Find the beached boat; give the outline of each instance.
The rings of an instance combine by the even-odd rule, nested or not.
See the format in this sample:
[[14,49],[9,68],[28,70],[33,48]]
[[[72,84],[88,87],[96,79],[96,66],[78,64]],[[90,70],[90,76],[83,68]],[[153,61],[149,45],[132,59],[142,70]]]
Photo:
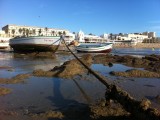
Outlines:
[[77,52],[83,52],[98,53],[107,53],[111,52],[112,48],[112,45],[114,44],[110,43],[81,43],[77,46],[76,47]]
[[32,52],[36,51],[41,52],[56,52],[56,51],[58,48],[61,40],[59,39],[62,39],[58,36],[32,36],[28,37],[18,37],[14,38],[9,41],[9,45],[13,48],[14,51],[19,52]]

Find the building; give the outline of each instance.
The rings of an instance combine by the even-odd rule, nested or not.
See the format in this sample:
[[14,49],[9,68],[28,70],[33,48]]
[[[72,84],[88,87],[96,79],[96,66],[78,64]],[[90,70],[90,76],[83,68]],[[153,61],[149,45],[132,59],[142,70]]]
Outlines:
[[149,37],[147,38],[155,38],[156,37],[156,33],[154,32],[144,32],[141,34],[146,35]]
[[[108,37],[107,33],[106,35],[103,35],[103,37],[89,34],[89,35],[84,34],[84,32],[82,32],[81,30],[77,34],[75,38],[76,38],[76,39],[78,42],[86,42],[87,43],[88,42],[89,43],[107,42],[107,38],[104,38],[104,37]],[[106,36],[107,35],[107,36]]]
[[66,34],[70,31],[62,29],[49,28],[47,27],[38,27],[32,26],[18,25],[14,25],[10,24],[5,26],[1,29],[6,32],[5,33],[5,34],[10,37],[21,36],[60,36],[62,34]]

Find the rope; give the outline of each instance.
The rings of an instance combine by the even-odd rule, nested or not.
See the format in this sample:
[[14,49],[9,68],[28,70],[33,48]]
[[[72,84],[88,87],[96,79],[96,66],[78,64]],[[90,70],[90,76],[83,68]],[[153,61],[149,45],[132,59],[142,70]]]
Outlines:
[[[106,82],[107,80],[106,80],[101,76],[94,71],[90,68],[76,56],[70,49],[66,43],[63,37],[62,38],[62,39],[64,43],[67,48],[71,53],[83,66],[91,73],[103,84],[108,88],[110,88],[110,85]],[[110,81],[108,81],[108,82],[109,82]]]
[[67,48],[71,53],[85,68],[93,75],[104,85],[108,88],[108,91],[106,91],[106,99],[109,104],[111,98],[112,99],[117,101],[128,111],[135,117],[133,118],[139,119],[143,119],[148,120],[152,119],[156,120],[160,120],[160,116],[159,112],[158,112],[154,109],[150,108],[150,106],[147,106],[147,109],[146,106],[140,105],[144,102],[142,101],[138,101],[133,98],[126,92],[122,90],[115,85],[107,83],[108,82],[110,82],[105,79],[105,78],[101,76],[97,73],[95,72],[79,59],[70,49],[65,42],[64,38],[62,36],[62,39],[64,43]]

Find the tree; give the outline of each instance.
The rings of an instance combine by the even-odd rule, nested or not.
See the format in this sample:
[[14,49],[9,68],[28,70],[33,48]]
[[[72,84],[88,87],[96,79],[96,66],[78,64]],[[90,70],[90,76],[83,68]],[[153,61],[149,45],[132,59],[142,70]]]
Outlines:
[[39,33],[39,37],[42,32],[42,30],[40,28],[38,32]]
[[55,31],[52,31],[52,35],[55,36]]
[[33,30],[30,30],[29,28],[29,35],[30,37],[33,33]]
[[89,35],[94,35],[91,33],[89,33]]
[[112,40],[113,35],[114,34],[110,33],[110,39]]
[[16,29],[12,29],[12,32],[14,38],[15,30]]
[[23,32],[24,37],[26,33],[26,29],[24,27],[22,30]]
[[119,32],[119,36],[122,36],[124,34],[120,33]]
[[62,34],[62,32],[60,31],[58,33],[60,37]]
[[23,30],[22,29],[21,27],[19,30],[20,35],[21,34]]
[[36,34],[36,30],[34,28],[32,31],[33,36],[34,35]]
[[28,38],[29,35],[29,29],[26,29],[26,34]]
[[49,28],[45,27],[46,35],[47,37],[47,33],[48,29]]
[[66,35],[66,31],[63,31],[63,35]]

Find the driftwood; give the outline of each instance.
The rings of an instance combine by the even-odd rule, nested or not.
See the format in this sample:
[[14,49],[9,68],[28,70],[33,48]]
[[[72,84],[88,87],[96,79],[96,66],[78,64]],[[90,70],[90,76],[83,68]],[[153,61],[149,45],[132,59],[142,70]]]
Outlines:
[[115,85],[111,84],[106,78],[101,75],[100,75],[94,71],[81,61],[69,48],[66,44],[64,40],[63,40],[65,44],[68,49],[79,62],[91,73],[103,84],[105,85],[107,89],[106,94],[106,99],[108,102],[108,106],[109,104],[110,99],[116,100],[118,102],[129,112],[130,112],[133,117],[137,119],[151,120],[160,120],[160,115],[159,111],[150,107],[150,103],[151,104],[149,100],[146,100],[138,101],[133,98],[126,92],[121,89]]

